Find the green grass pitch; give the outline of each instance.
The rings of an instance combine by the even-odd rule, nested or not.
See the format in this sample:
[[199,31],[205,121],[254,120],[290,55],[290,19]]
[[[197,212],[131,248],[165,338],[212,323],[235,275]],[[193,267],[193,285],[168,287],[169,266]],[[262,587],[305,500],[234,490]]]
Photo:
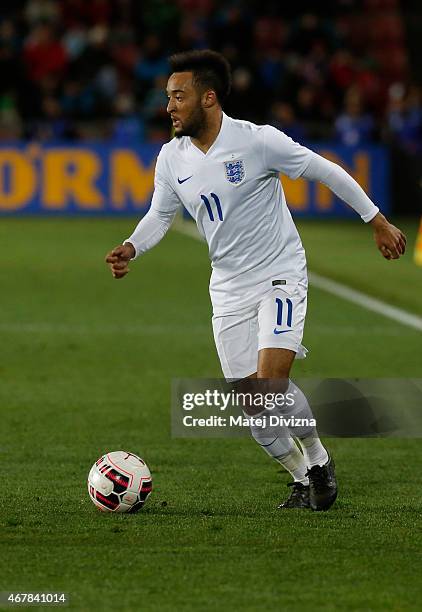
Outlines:
[[[288,478],[250,439],[202,440],[170,439],[169,386],[172,377],[221,376],[212,336],[207,288],[209,269],[206,246],[173,230],[155,250],[134,264],[126,280],[114,281],[103,263],[105,253],[132,230],[134,219],[2,219],[0,225],[1,265],[0,462],[2,473],[0,521],[0,591],[66,591],[75,610],[179,611],[250,610],[419,610],[421,605],[422,447],[420,439],[327,440],[337,462],[341,496],[329,513],[278,512],[273,509],[286,496]],[[422,377],[421,333],[318,290],[311,288],[304,344],[311,350],[307,359],[294,367],[295,376]],[[358,223],[300,222],[299,226],[311,269],[420,315],[422,309],[421,270],[411,262],[416,223],[405,223],[411,252],[400,262],[385,262],[374,248],[369,229]],[[123,448],[144,456],[153,473],[154,490],[144,510],[135,516],[107,515],[97,512],[86,494],[86,476],[91,465],[103,452]]]

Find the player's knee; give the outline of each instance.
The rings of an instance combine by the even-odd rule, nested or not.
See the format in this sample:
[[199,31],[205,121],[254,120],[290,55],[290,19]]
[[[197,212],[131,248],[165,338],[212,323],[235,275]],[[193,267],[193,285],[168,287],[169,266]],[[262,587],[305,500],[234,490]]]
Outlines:
[[257,377],[267,379],[277,379],[281,387],[286,391],[289,383],[289,378],[291,367],[295,357],[295,352],[291,350],[278,348],[264,348],[259,351],[258,356],[258,362]]
[[265,370],[262,376],[258,376],[258,379],[260,379],[259,385],[259,389],[264,393],[285,394],[288,390],[290,381],[288,375],[287,371],[281,371],[280,374],[266,375]]

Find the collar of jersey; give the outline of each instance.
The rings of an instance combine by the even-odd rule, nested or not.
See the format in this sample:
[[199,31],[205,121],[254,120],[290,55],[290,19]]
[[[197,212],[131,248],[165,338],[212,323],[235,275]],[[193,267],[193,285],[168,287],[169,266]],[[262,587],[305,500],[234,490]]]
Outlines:
[[192,140],[189,138],[188,140],[191,150],[203,158],[209,157],[215,150],[223,139],[224,134],[227,130],[228,125],[230,121],[230,119],[223,111],[222,116],[222,120],[220,130],[216,138],[211,146],[206,153],[200,150],[197,146],[193,144]]

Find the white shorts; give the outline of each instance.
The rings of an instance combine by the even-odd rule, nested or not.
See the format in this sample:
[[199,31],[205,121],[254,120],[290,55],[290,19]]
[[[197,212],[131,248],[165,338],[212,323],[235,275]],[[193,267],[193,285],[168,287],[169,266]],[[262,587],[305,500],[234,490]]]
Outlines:
[[241,310],[235,314],[214,316],[212,320],[214,337],[224,377],[231,380],[235,380],[247,377],[257,371],[258,351],[264,348],[284,348],[294,351],[298,359],[306,357],[307,349],[301,345],[303,334],[307,303],[307,282],[272,287],[254,306]]

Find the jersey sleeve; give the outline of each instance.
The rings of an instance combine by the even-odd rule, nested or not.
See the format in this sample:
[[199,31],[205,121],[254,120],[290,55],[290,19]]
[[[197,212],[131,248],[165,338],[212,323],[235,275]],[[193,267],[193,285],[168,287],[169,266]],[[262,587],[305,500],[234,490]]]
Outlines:
[[154,182],[154,191],[151,203],[151,208],[155,211],[176,213],[181,203],[170,182],[170,174],[168,168],[167,156],[165,150],[161,149],[160,154],[158,155],[155,169]]
[[135,247],[135,258],[151,249],[154,246],[164,237],[171,225],[178,209],[181,203],[177,195],[171,186],[166,162],[165,155],[162,149],[157,159],[154,178],[154,190],[150,209],[140,221],[131,236],[123,242],[129,242]]
[[266,170],[273,172],[282,173],[293,179],[295,179],[301,176],[309,164],[313,154],[311,150],[301,145],[294,141],[284,133],[271,126],[267,125],[262,128],[263,149],[264,147],[263,157]]
[[311,180],[317,180],[321,182],[331,189],[334,193],[356,211],[366,223],[372,220],[380,210],[366,194],[354,178],[347,173],[341,166],[313,152],[312,157],[303,174],[304,178]]

